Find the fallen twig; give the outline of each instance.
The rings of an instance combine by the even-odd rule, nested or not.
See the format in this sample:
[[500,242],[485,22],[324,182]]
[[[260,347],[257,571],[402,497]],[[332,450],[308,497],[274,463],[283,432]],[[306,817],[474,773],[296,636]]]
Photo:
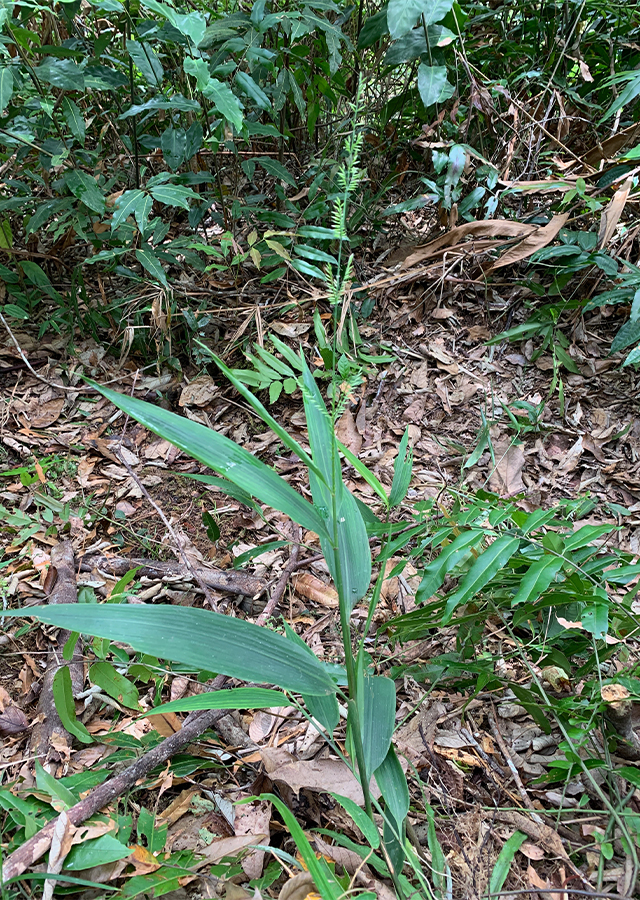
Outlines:
[[[69,670],[74,696],[82,690],[84,683],[83,659],[81,648],[76,644],[71,662],[67,662],[62,657],[62,651],[70,636],[70,631],[61,629],[49,653],[37,710],[38,716],[29,740],[29,754],[43,762],[47,759],[60,759],[59,745],[65,742],[70,752],[72,739],[62,724],[53,698],[53,680],[60,667],[67,666]],[[56,580],[49,596],[49,604],[72,604],[77,602],[77,593],[74,551],[70,541],[66,541],[53,547],[51,553],[51,569],[55,570]]]
[[[208,710],[189,714],[180,731],[167,738],[118,775],[98,786],[81,801],[65,811],[72,825],[78,826],[122,794],[131,789],[157,766],[162,764],[191,743],[226,714],[226,710]],[[48,822],[40,831],[9,855],[3,865],[1,883],[5,884],[23,873],[49,850],[58,819],[57,817]],[[227,681],[225,676],[218,675],[211,686],[218,691]]]
[[96,569],[107,574],[121,577],[131,570],[138,568],[137,575],[160,579],[181,577],[188,581],[192,581],[194,572],[198,574],[198,579],[210,588],[248,597],[257,597],[266,590],[267,584],[260,579],[235,570],[223,570],[212,567],[198,566],[188,570],[180,562],[150,560],[143,558],[108,557],[100,554],[85,555],[80,562],[80,570],[90,572]]
[[280,577],[272,590],[271,595],[264,609],[255,623],[261,626],[267,622],[282,597],[291,574],[295,571],[298,566],[298,559],[300,547],[299,541],[301,536],[299,527],[298,527],[295,541],[292,546],[289,559]]

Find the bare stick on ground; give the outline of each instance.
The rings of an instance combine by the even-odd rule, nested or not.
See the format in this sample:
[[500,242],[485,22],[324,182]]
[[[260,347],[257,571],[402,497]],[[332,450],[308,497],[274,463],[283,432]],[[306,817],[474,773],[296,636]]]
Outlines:
[[[82,691],[84,684],[83,657],[81,648],[76,644],[72,659],[69,663],[62,658],[63,649],[70,636],[71,632],[61,629],[49,654],[38,705],[38,716],[30,737],[28,756],[32,755],[43,763],[47,760],[60,760],[65,743],[70,753],[72,741],[71,737],[64,728],[58,714],[53,697],[53,680],[59,669],[64,666],[68,667],[74,695]],[[51,565],[56,573],[56,580],[49,597],[49,604],[72,604],[77,602],[77,594],[74,551],[71,542],[67,541],[53,547],[51,553]]]
[[272,590],[271,595],[264,609],[258,618],[256,624],[261,626],[265,624],[273,613],[281,598],[291,575],[295,571],[298,566],[298,559],[300,547],[299,543],[301,536],[300,529],[296,527],[295,542],[292,546],[288,562],[279,579]]
[[[227,710],[209,710],[190,714],[179,731],[167,738],[159,745],[147,753],[118,775],[100,785],[92,791],[81,801],[65,811],[72,825],[78,826],[122,794],[131,789],[157,766],[162,764],[195,740],[205,731],[214,726],[219,719],[226,714]],[[56,817],[9,856],[3,864],[1,883],[5,884],[26,871],[49,850],[58,818]],[[226,683],[226,677],[219,675],[214,681],[212,687],[218,690]]]
[[257,597],[266,590],[266,583],[262,580],[239,571],[227,571],[211,567],[198,566],[187,569],[179,562],[167,561],[157,561],[140,558],[109,557],[97,554],[83,556],[80,562],[80,570],[90,572],[95,569],[120,578],[133,568],[138,568],[137,576],[146,576],[160,580],[167,577],[183,576],[185,580],[192,580],[197,573],[198,583],[202,582],[212,589],[250,597]]

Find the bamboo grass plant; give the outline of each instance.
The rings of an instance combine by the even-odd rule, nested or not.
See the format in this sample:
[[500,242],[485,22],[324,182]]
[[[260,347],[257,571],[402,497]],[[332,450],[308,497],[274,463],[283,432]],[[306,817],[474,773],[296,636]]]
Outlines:
[[[335,426],[345,401],[340,399],[336,338],[348,312],[354,255],[348,253],[347,216],[351,200],[366,173],[357,164],[362,143],[358,97],[353,106],[353,127],[345,142],[345,156],[337,179],[341,194],[334,200],[331,229],[325,229],[339,250],[322,274],[333,312],[333,387],[329,411],[302,353],[295,355],[307,423],[310,451],[309,455],[211,350],[203,347],[263,421],[308,469],[312,505],[274,471],[239,445],[211,429],[149,403],[94,385],[104,396],[129,415],[260,502],[281,511],[304,528],[317,534],[338,594],[345,677],[340,679],[288,628],[286,637],[257,625],[214,612],[163,605],[104,604],[29,609],[29,616],[78,632],[126,642],[136,650],[250,682],[269,683],[298,695],[335,750],[332,735],[339,721],[338,694],[348,706],[347,735],[348,760],[362,788],[369,835],[375,834],[382,814],[382,839],[375,842],[382,850],[386,868],[401,898],[415,893],[402,871],[408,851],[415,866],[417,859],[405,840],[405,822],[410,803],[407,781],[392,744],[396,709],[395,681],[371,673],[364,645],[384,579],[384,557],[372,589],[372,560],[367,526],[383,524],[350,493],[343,480],[341,454],[357,468],[384,503],[387,513],[404,499],[411,478],[412,457],[406,432],[399,449],[389,496],[380,483],[336,438]],[[317,887],[325,900],[336,900],[345,892],[323,859],[312,866]],[[369,602],[365,627],[356,635],[351,616],[355,605],[367,597]],[[215,708],[216,694],[199,696],[200,708]],[[384,804],[375,801],[370,787],[374,777]]]

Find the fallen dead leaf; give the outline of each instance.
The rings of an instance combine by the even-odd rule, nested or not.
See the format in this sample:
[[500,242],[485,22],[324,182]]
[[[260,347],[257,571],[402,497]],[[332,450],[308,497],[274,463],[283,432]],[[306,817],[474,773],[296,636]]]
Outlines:
[[510,497],[525,490],[522,474],[525,460],[524,448],[523,444],[509,441],[495,443],[494,448],[496,463],[495,468],[491,474],[489,481],[490,489],[503,497]]
[[346,408],[336,425],[336,435],[341,442],[357,457],[362,446],[363,440],[362,436],[357,429],[355,420],[350,408]]
[[337,592],[315,576],[309,573],[302,573],[295,576],[292,583],[296,593],[308,600],[330,608],[337,608],[339,604],[339,600]]
[[219,390],[213,379],[207,375],[200,375],[184,387],[179,398],[179,407],[192,406],[204,407],[215,397]]
[[527,258],[537,251],[547,246],[556,236],[569,217],[569,212],[561,215],[553,216],[550,222],[542,227],[536,227],[535,232],[528,235],[519,244],[503,253],[489,268],[485,270],[485,274],[489,274],[498,268],[513,264]]
[[[275,781],[281,781],[288,785],[296,794],[304,788],[319,792],[331,791],[348,797],[361,806],[365,803],[361,786],[347,765],[340,760],[328,759],[296,760],[279,765],[275,760],[282,759],[272,748],[263,748],[260,753],[270,778]],[[371,784],[372,794],[376,799],[381,795],[373,778]],[[271,769],[270,762],[276,762]]]

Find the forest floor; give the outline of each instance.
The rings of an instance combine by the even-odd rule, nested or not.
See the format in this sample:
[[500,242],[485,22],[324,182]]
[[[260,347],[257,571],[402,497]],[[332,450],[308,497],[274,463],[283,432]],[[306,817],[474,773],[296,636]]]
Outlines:
[[[104,557],[173,561],[172,574],[138,574],[127,588],[143,599],[209,605],[255,620],[265,604],[241,594],[243,573],[259,580],[267,595],[287,566],[290,548],[280,545],[253,556],[254,547],[293,535],[288,522],[272,512],[262,517],[214,489],[183,477],[205,469],[122,414],[83,384],[83,375],[173,409],[214,428],[272,464],[303,492],[307,489],[303,467],[247,409],[233,389],[201,368],[138,370],[133,358],[121,360],[90,339],[39,336],[36,326],[21,325],[0,337],[0,388],[3,400],[0,430],[0,570],[4,606],[45,604],[50,588],[51,550],[69,539],[75,552],[79,599],[110,597],[119,575],[96,563],[81,568],[81,559]],[[529,511],[589,495],[597,504],[578,524],[612,523],[617,546],[636,554],[640,551],[640,432],[637,373],[607,351],[619,324],[611,307],[560,320],[574,366],[557,370],[563,389],[551,386],[556,364],[550,350],[536,358],[536,338],[490,345],[486,341],[528,317],[526,288],[504,276],[489,289],[465,275],[462,262],[454,277],[426,280],[401,262],[412,250],[398,248],[360,273],[377,305],[360,329],[368,353],[387,355],[388,361],[365,367],[364,380],[338,423],[339,438],[389,486],[399,442],[407,425],[415,456],[408,503],[469,495],[483,488]],[[437,833],[454,880],[453,896],[482,897],[503,844],[518,829],[527,834],[505,885],[514,890],[532,885],[570,899],[566,884],[589,891],[598,868],[592,835],[608,821],[597,812],[570,829],[580,790],[558,792],[536,781],[561,754],[559,732],[545,737],[527,712],[507,694],[449,694],[420,682],[420,666],[456,647],[456,630],[450,626],[403,644],[387,640],[371,646],[382,666],[406,667],[396,682],[400,704],[395,744],[422,777],[412,781],[413,826],[419,840],[428,832],[420,791],[438,808]],[[293,706],[285,709],[228,715],[225,727],[149,777],[122,801],[121,813],[138,816],[137,854],[82,867],[83,877],[123,888],[127,896],[162,885],[176,896],[215,896],[220,887],[212,872],[241,881],[251,878],[266,897],[282,884],[281,863],[257,849],[225,873],[220,861],[259,841],[292,850],[283,826],[267,803],[251,802],[225,818],[228,802],[277,786],[305,827],[320,826],[357,838],[325,791],[349,792],[314,732]],[[48,769],[58,778],[98,771],[111,755],[141,752],[154,735],[165,738],[180,729],[181,716],[141,716],[161,698],[175,699],[198,690],[189,676],[150,665],[138,667],[137,705],[76,702],[76,710],[96,743],[60,746],[49,757]],[[21,710],[20,727],[4,730],[0,771],[20,779],[23,795],[44,796],[31,767],[30,731],[39,714],[38,693],[50,646],[49,632],[7,620],[0,659],[0,711]],[[275,615],[284,617],[322,659],[339,659],[336,600],[313,535],[302,535],[301,565],[289,578]],[[312,313],[317,300],[291,283],[287,296],[302,298],[284,317],[269,301],[238,307],[238,291],[218,292],[215,351],[222,354],[246,322],[261,321],[263,334],[273,331],[317,361]],[[375,626],[413,609],[419,574],[411,566],[385,584]],[[141,809],[153,812],[156,830],[165,827],[163,853],[195,852],[203,862],[179,879],[150,852],[152,841],[140,823]],[[271,410],[283,426],[305,444],[305,428],[300,397],[282,395]],[[205,598],[185,564],[228,572],[236,594],[210,585]],[[608,889],[624,894],[628,868],[617,853],[600,877]],[[481,647],[499,661],[509,637],[489,621]],[[351,468],[346,470],[348,487],[373,506],[373,492]],[[320,849],[350,872],[355,860],[325,843]],[[358,882],[383,897],[389,889],[374,872]],[[206,512],[214,519],[220,536],[202,523]],[[297,763],[295,778],[285,768]],[[229,364],[243,364],[237,352]]]

